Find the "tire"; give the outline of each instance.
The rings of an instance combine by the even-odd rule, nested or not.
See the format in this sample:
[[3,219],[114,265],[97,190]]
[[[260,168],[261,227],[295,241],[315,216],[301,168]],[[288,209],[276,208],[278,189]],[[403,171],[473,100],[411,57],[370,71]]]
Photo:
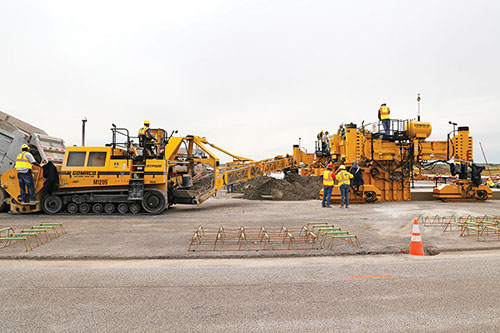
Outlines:
[[70,203],[69,205],[68,203],[67,209],[68,213],[72,214],[76,214],[78,211],[78,205],[75,203]]
[[2,212],[6,210],[7,206],[7,204],[5,200],[8,198],[8,195],[6,191],[0,188],[0,212]]
[[128,211],[128,205],[125,203],[119,203],[117,207],[117,211],[121,214],[126,214]]
[[132,214],[136,214],[140,212],[141,208],[141,206],[137,203],[131,203],[129,206],[129,210]]
[[142,207],[143,207],[145,211],[151,214],[159,214],[165,209],[166,205],[166,199],[164,193],[160,190],[155,189],[149,190],[144,192],[142,203]]
[[93,205],[92,208],[93,213],[100,214],[103,212],[104,208],[102,204],[98,203],[97,203]]
[[83,203],[79,205],[79,209],[80,213],[85,214],[89,213],[91,210],[91,206],[87,203]]
[[63,208],[63,204],[62,200],[59,196],[53,195],[47,195],[42,201],[42,207],[43,211],[47,214],[55,214],[59,213],[62,209]]
[[375,192],[371,191],[367,191],[366,193],[365,191],[365,200],[368,202],[373,202],[377,200],[377,197]]
[[114,204],[110,203],[107,203],[104,205],[104,209],[105,213],[110,214],[114,213],[115,209],[115,208]]
[[488,195],[486,191],[482,190],[478,190],[476,193],[478,199],[481,200],[486,200],[488,197]]

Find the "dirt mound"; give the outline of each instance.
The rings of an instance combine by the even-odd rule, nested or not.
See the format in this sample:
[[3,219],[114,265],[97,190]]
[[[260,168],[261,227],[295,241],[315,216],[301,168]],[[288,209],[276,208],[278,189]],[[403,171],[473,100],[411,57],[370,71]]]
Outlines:
[[317,199],[322,186],[322,181],[321,177],[313,176],[309,176],[303,177],[299,175],[293,174],[291,175],[286,175],[284,179],[276,179],[272,177],[260,177],[239,185],[237,191],[245,193],[241,198],[252,200],[260,200],[267,199],[283,201],[297,201]]
[[258,177],[253,179],[252,179],[245,182],[242,182],[234,184],[234,192],[245,193],[247,193],[253,191],[256,187],[260,186],[268,181],[271,177]]
[[193,185],[190,190],[201,190],[199,189],[207,190],[211,188],[214,179],[213,172],[209,171],[204,171],[197,173],[193,178]]

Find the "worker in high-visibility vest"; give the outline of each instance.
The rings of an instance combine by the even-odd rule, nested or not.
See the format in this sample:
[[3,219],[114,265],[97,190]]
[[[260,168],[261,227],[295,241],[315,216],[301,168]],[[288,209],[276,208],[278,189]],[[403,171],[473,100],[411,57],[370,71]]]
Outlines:
[[385,135],[390,135],[390,108],[386,106],[386,103],[382,103],[378,111],[378,117],[379,119],[382,123],[384,129]]
[[333,168],[332,164],[328,164],[327,168],[328,169],[323,172],[323,192],[322,207],[329,208],[331,208],[330,204],[332,191],[334,184],[334,175]]
[[491,188],[495,187],[495,183],[492,181],[490,177],[488,177],[487,180],[486,184]]
[[36,161],[31,153],[29,153],[29,146],[24,143],[21,147],[21,153],[17,156],[15,166],[17,170],[17,174],[19,182],[21,197],[21,204],[28,205],[35,205],[39,203],[36,199],[35,189],[33,180],[32,171],[32,165],[41,166]]
[[336,179],[337,179],[341,194],[341,204],[340,208],[344,208],[344,202],[347,209],[349,205],[349,197],[350,179],[353,178],[353,175],[347,171],[345,165],[340,165],[339,170],[336,175]]
[[139,144],[145,151],[147,155],[153,155],[152,147],[153,147],[155,139],[154,135],[152,135],[150,127],[150,123],[148,119],[144,121],[144,126],[140,128],[139,133],[138,131]]
[[340,124],[339,128],[337,132],[337,134],[342,138],[340,139],[345,140],[345,129],[343,125],[344,124]]

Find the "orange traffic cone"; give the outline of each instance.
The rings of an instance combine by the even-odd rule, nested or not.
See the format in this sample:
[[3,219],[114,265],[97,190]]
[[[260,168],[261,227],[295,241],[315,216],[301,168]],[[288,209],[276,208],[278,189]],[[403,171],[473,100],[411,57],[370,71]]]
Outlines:
[[424,253],[422,240],[419,225],[418,226],[418,221],[415,219],[414,221],[411,240],[410,249],[409,254],[412,255],[424,256]]

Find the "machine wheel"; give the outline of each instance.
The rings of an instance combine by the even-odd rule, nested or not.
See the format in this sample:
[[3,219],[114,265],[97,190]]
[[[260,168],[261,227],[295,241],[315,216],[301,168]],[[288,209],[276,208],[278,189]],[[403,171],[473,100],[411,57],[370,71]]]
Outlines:
[[136,214],[139,213],[141,208],[139,204],[137,203],[131,203],[129,206],[129,210],[132,214]]
[[50,195],[46,197],[45,197],[42,202],[42,208],[45,213],[50,214],[55,214],[60,212],[63,206],[63,204],[62,199],[58,196],[54,195]]
[[478,199],[481,200],[486,200],[488,197],[488,195],[486,191],[482,190],[478,190],[476,193]]
[[4,190],[0,188],[0,212],[4,211],[7,207],[7,203],[5,201],[8,196],[7,192]]
[[158,214],[162,212],[165,208],[166,200],[164,193],[162,191],[154,189],[155,190],[151,190],[145,191],[142,202],[142,206],[146,212],[153,214]]
[[104,210],[107,214],[111,214],[115,211],[115,207],[114,204],[110,203],[106,203],[104,206]]
[[86,214],[90,212],[91,208],[91,206],[87,203],[83,203],[79,205],[79,210],[82,214]]
[[128,211],[128,205],[125,203],[119,203],[117,207],[117,211],[121,214],[126,214]]
[[78,212],[78,205],[75,203],[70,203],[69,205],[68,203],[67,209],[68,213],[73,214],[74,214]]
[[97,214],[99,214],[103,212],[104,208],[102,204],[98,203],[97,203],[92,206],[92,211]]
[[375,192],[373,191],[366,191],[365,194],[365,200],[368,202],[373,202],[377,200],[377,197]]

